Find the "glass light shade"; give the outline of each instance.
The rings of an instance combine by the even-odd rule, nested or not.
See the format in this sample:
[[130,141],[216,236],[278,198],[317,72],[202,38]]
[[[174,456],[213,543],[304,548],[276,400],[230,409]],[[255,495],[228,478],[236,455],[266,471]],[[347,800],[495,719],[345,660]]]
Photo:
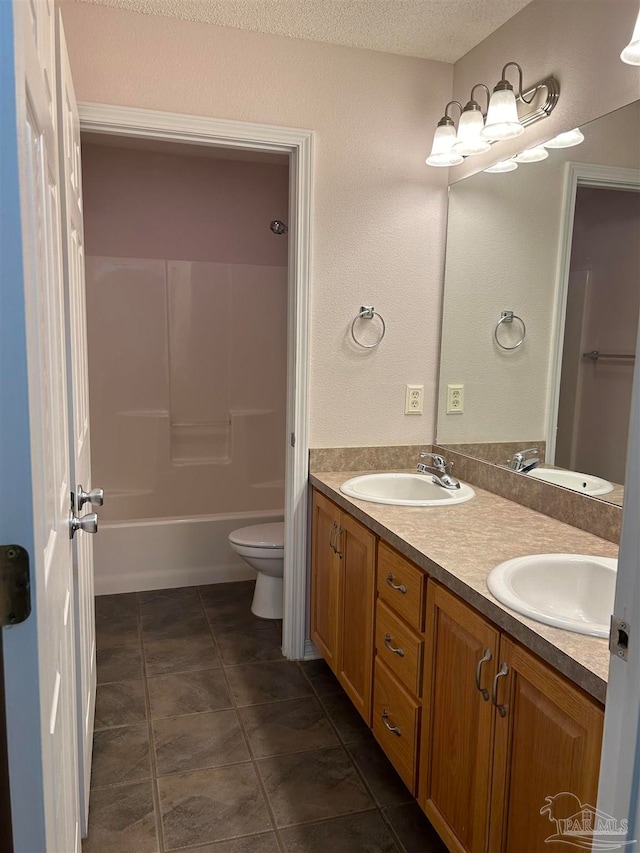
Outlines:
[[490,173],[504,173],[513,171],[517,169],[518,165],[513,158],[508,160],[500,161],[493,166],[486,169],[483,171]]
[[484,120],[480,109],[470,109],[462,112],[459,123],[456,141],[452,148],[453,152],[462,155],[467,156],[484,153],[490,150],[490,143],[479,135],[484,127]]
[[549,155],[544,146],[540,145],[526,150],[515,156],[514,160],[518,163],[533,163],[541,161],[549,157]]
[[625,47],[620,56],[621,60],[627,64],[634,65],[640,65],[640,14],[639,12],[630,43]]
[[552,139],[544,143],[544,147],[553,149],[558,148],[565,148],[577,145],[584,141],[584,137],[580,129],[577,128],[558,135]]
[[452,122],[451,124],[439,125],[435,131],[432,149],[431,153],[426,160],[427,165],[444,167],[458,165],[463,162],[463,157],[459,154],[452,151],[452,147],[456,140],[456,132],[455,127]]
[[512,89],[499,89],[498,91],[494,91],[490,99],[486,123],[481,135],[484,139],[497,141],[513,138],[523,133],[524,129],[519,120],[515,95]]

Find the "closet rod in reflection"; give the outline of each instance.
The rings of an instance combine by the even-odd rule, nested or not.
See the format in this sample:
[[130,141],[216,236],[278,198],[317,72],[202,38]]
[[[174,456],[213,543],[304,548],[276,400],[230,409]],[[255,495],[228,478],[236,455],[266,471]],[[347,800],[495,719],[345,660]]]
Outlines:
[[591,350],[583,353],[583,357],[596,361],[600,359],[618,359],[626,361],[631,361],[635,360],[635,354],[626,354],[604,353],[597,350]]

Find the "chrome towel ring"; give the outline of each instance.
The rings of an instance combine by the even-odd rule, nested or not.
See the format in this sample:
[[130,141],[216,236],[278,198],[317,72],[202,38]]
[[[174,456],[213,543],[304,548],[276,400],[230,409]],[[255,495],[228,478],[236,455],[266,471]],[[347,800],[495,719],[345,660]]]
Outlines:
[[[361,306],[360,311],[353,320],[351,324],[351,335],[355,343],[362,348],[374,348],[378,346],[384,338],[386,331],[386,325],[384,320],[380,313],[375,311],[373,306]],[[378,339],[374,343],[368,344],[363,343],[356,337],[355,330],[355,326],[358,320],[364,319],[371,320],[374,316],[378,317],[382,325],[381,332]]]
[[[505,351],[512,351],[520,347],[524,342],[526,335],[526,326],[524,321],[512,311],[502,311],[501,316],[494,330],[494,338],[497,345]],[[512,323],[514,319],[518,321],[522,327],[521,337],[515,345],[509,346],[502,344],[498,337],[499,328],[503,324],[508,324]]]

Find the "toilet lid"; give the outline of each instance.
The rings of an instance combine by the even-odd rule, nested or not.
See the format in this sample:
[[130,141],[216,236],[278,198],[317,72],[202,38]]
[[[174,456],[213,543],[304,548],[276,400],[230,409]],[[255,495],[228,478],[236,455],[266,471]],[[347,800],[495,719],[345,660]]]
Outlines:
[[242,528],[232,531],[229,535],[229,541],[235,544],[252,547],[271,548],[284,548],[284,522],[271,523],[255,525]]

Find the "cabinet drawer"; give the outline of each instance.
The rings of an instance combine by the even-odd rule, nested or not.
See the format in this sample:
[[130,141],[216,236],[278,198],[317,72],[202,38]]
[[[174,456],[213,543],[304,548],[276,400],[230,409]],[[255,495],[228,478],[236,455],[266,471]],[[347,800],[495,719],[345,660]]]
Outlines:
[[380,541],[378,551],[378,561],[377,584],[378,595],[417,631],[421,632],[424,627],[424,593],[426,576],[421,570],[384,543]]
[[408,689],[417,697],[421,697],[422,679],[422,663],[424,643],[422,637],[407,625],[379,598],[377,602],[376,617],[376,653]]
[[417,701],[407,692],[380,659],[376,658],[375,662],[374,685],[373,730],[375,736],[410,791],[415,795],[416,791],[418,758],[417,754],[421,708]]

